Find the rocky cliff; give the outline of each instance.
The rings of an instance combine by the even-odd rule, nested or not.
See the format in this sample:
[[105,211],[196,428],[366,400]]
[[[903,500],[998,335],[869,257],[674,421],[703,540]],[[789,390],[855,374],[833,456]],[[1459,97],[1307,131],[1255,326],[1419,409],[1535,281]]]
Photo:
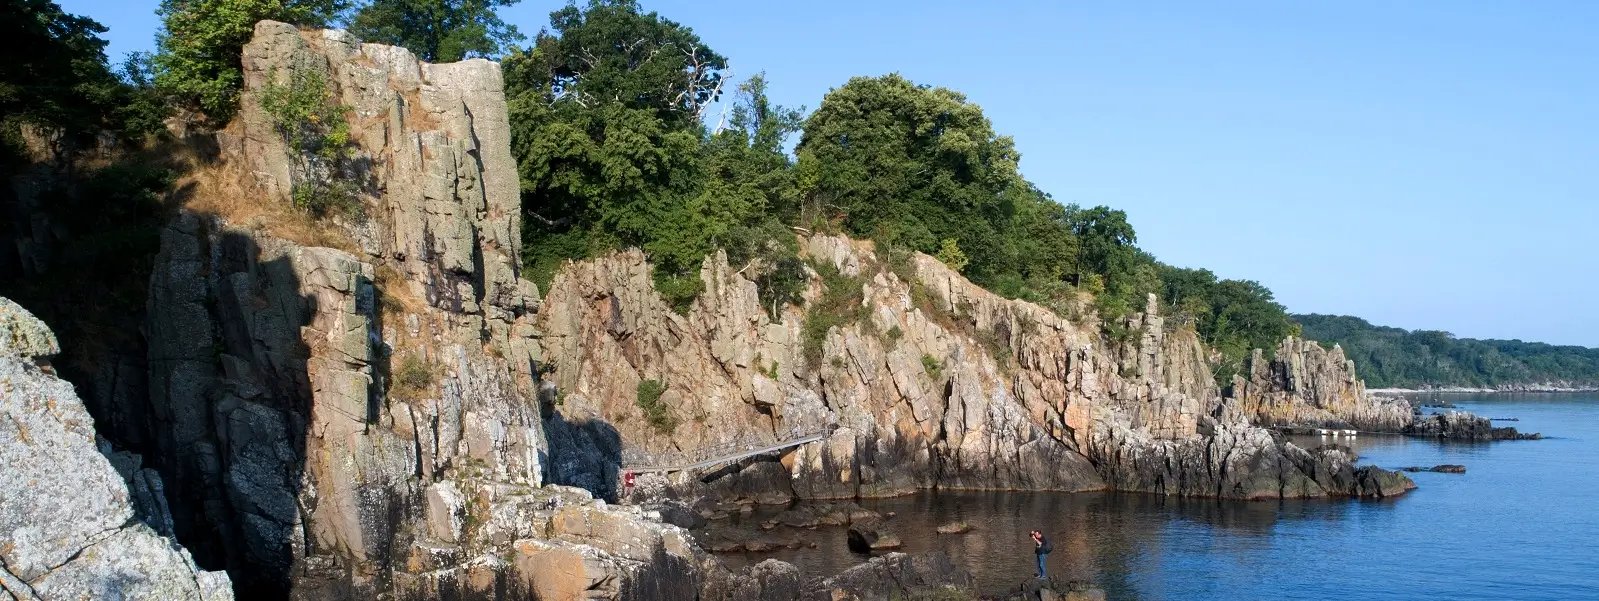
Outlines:
[[0,598],[12,601],[43,601],[87,599],[164,599],[191,601],[222,601],[234,598],[227,575],[198,569],[187,552],[173,544],[164,525],[170,523],[161,494],[162,478],[152,470],[140,468],[137,457],[117,452],[97,442],[93,422],[70,384],[54,376],[47,359],[60,352],[54,336],[44,324],[9,300],[0,298],[0,466],[0,550]]
[[1341,428],[1381,432],[1401,432],[1415,420],[1410,405],[1403,400],[1383,398],[1368,394],[1363,383],[1356,375],[1354,363],[1346,358],[1341,347],[1335,345],[1329,351],[1313,341],[1287,337],[1268,360],[1262,350],[1256,349],[1245,363],[1245,374],[1234,376],[1232,391],[1245,415],[1253,422],[1260,425]]
[[[830,285],[860,288],[847,316],[820,341],[820,358],[807,357],[804,321],[820,317],[792,305],[774,317],[761,307],[754,283],[719,255],[707,259],[701,273],[707,288],[686,315],[677,315],[653,293],[645,256],[630,251],[570,266],[555,278],[537,321],[551,380],[562,394],[561,413],[612,425],[623,446],[658,455],[747,440],[774,442],[788,432],[835,425],[831,437],[781,457],[797,497],[816,498],[904,494],[920,487],[1059,490],[1123,489],[1186,495],[1243,498],[1396,494],[1410,485],[1403,477],[1353,469],[1350,456],[1336,450],[1304,451],[1249,423],[1237,400],[1224,400],[1212,380],[1203,347],[1191,330],[1168,330],[1152,299],[1146,311],[1128,318],[1129,340],[1106,343],[1092,315],[1074,321],[1027,302],[1006,300],[975,286],[939,262],[920,254],[897,261],[875,251],[870,243],[817,235],[804,241],[804,255],[813,266],[808,298],[814,300]],[[669,428],[651,422],[638,401],[637,385],[645,379],[664,383]],[[552,467],[552,478],[576,482],[584,465],[575,462]],[[818,270],[839,272],[825,279]]]
[[[261,22],[244,51],[245,86],[239,119],[217,136],[218,162],[203,172],[190,207],[162,232],[147,308],[147,389],[122,385],[101,407],[106,431],[141,450],[165,480],[174,534],[205,564],[230,570],[243,598],[354,599],[699,598],[717,569],[677,528],[609,507],[583,491],[544,486],[545,430],[583,432],[582,427],[546,423],[540,410],[533,317],[539,303],[536,289],[517,275],[519,197],[498,65],[480,60],[444,65],[424,64],[402,48],[360,43],[341,31],[299,31],[283,23]],[[308,72],[319,74],[336,102],[349,108],[353,155],[336,175],[353,183],[363,214],[310,223],[286,214],[297,179],[296,157],[259,99],[266,86]]]
[[[732,575],[657,514],[614,505],[621,456],[664,456],[727,443],[774,441],[790,431],[826,431],[827,438],[754,463],[713,484],[673,482],[689,493],[739,495],[771,501],[892,495],[929,487],[1073,491],[1115,489],[1229,498],[1393,495],[1411,486],[1404,476],[1356,466],[1343,450],[1302,450],[1250,422],[1320,409],[1346,420],[1365,393],[1329,358],[1255,371],[1239,398],[1222,398],[1195,333],[1167,325],[1154,304],[1118,324],[1129,335],[1110,340],[1091,311],[1073,318],[989,293],[928,256],[890,257],[865,242],[821,235],[802,240],[811,275],[804,305],[764,309],[749,272],[708,256],[700,274],[707,287],[686,315],[678,315],[655,293],[646,257],[632,250],[566,266],[545,296],[518,275],[519,201],[499,69],[485,60],[431,66],[399,48],[360,43],[346,34],[262,21],[244,52],[245,86],[239,119],[214,138],[215,160],[184,186],[188,207],[161,232],[142,331],[146,353],[101,364],[89,411],[127,485],[90,473],[89,506],[69,508],[92,535],[50,539],[77,551],[127,536],[148,547],[156,533],[173,535],[205,570],[227,569],[242,599],[748,599],[840,598],[848,580],[805,583],[779,564]],[[315,222],[288,208],[304,174],[261,95],[297,74],[316,73],[351,122],[351,155],[335,169],[363,210]],[[9,577],[39,592],[43,577],[102,554],[7,556],[33,548],[0,546]],[[220,576],[191,567],[165,542],[145,575],[190,574],[194,598],[215,598]],[[35,414],[61,391],[28,389],[14,402]],[[939,562],[901,558],[864,569],[897,573]],[[39,499],[9,494],[22,480],[5,482],[5,512]],[[85,441],[90,421],[68,416],[60,426]],[[933,586],[962,580],[946,571],[917,581]],[[45,461],[28,447],[7,444],[4,452]],[[43,379],[41,369],[19,360],[13,368]],[[647,380],[665,387],[646,399]]]

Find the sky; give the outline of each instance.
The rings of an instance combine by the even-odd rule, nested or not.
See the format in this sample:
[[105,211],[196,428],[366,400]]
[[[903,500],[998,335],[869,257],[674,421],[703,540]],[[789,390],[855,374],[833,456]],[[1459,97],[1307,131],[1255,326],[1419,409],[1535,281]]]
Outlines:
[[[958,90],[983,108],[997,132],[1015,138],[1024,175],[1059,201],[1127,210],[1140,246],[1171,265],[1208,268],[1221,277],[1259,281],[1293,312],[1357,315],[1382,326],[1444,330],[1463,336],[1599,346],[1599,34],[1599,3],[1585,0],[1503,0],[1118,2],[1054,1],[645,1],[642,6],[691,27],[711,48],[728,57],[736,78],[765,72],[774,102],[814,108],[826,93],[851,78],[897,72],[916,82]],[[155,0],[58,0],[68,10],[107,24],[111,58],[153,46]],[[500,14],[531,37],[564,2],[523,0]]]

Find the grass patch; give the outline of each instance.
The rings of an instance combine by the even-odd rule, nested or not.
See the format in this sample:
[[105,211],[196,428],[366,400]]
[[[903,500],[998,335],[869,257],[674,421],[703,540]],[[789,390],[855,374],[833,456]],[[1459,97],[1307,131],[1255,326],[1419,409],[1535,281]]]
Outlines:
[[687,316],[691,310],[694,302],[704,290],[704,284],[697,273],[690,275],[671,275],[658,268],[652,274],[657,292],[676,314]]
[[862,290],[864,278],[846,276],[830,263],[820,262],[811,262],[811,268],[821,277],[824,289],[821,296],[808,308],[802,330],[803,353],[808,365],[817,366],[822,356],[824,341],[833,327],[845,327],[858,323],[870,315],[865,305]]
[[390,392],[391,396],[405,400],[417,400],[429,393],[437,378],[437,367],[416,354],[406,354],[399,365],[392,370]]
[[637,393],[636,404],[644,413],[646,419],[654,428],[663,433],[671,433],[679,423],[661,399],[668,387],[656,380],[641,380],[637,386]]
[[923,354],[921,360],[924,370],[932,379],[937,380],[941,379],[942,375],[942,361],[928,354]]

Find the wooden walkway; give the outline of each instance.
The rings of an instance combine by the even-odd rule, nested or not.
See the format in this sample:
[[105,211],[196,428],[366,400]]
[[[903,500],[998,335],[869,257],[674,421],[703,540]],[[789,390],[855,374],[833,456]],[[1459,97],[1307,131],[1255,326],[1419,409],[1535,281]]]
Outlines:
[[636,473],[673,472],[697,470],[769,453],[825,439],[831,434],[831,427],[808,429],[797,428],[776,441],[733,441],[680,453],[661,455],[630,454],[624,452],[621,470]]

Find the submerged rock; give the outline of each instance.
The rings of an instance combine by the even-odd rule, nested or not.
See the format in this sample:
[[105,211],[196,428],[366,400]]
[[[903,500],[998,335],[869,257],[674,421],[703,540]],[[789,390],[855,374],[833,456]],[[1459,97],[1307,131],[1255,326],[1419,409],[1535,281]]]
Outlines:
[[935,530],[940,534],[958,534],[965,533],[971,530],[971,525],[964,521],[959,521],[938,526]]

